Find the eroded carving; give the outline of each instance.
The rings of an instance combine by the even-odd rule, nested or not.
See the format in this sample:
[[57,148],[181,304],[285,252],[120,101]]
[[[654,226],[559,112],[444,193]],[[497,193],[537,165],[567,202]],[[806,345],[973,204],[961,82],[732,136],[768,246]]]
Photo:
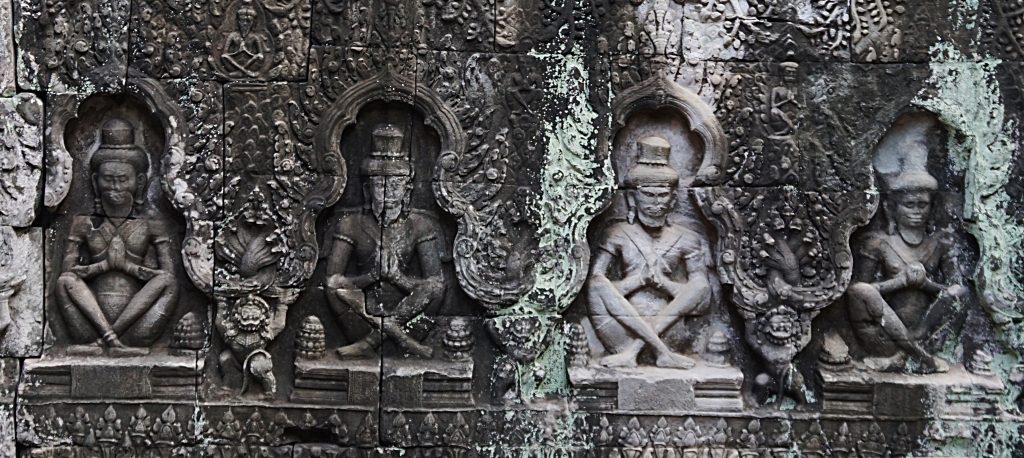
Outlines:
[[851,320],[859,338],[872,353],[879,353],[889,342],[900,348],[898,353],[887,359],[870,358],[864,361],[873,369],[884,370],[904,367],[907,357],[913,358],[923,372],[948,372],[948,363],[924,349],[919,341],[933,332],[948,318],[954,304],[968,293],[955,259],[953,240],[945,234],[928,233],[928,225],[933,208],[933,193],[938,190],[938,183],[927,171],[916,167],[924,164],[904,164],[899,174],[882,178],[887,195],[883,200],[883,208],[890,225],[889,231],[873,231],[865,235],[856,253],[854,282],[848,292]]
[[195,72],[208,77],[245,80],[292,80],[304,76],[309,43],[310,1],[238,0],[227,2],[188,2],[149,0],[140,2],[133,27],[133,66],[153,77],[183,77]]
[[909,361],[921,373],[949,371],[949,363],[924,347],[925,340],[938,334],[941,328],[955,322],[963,314],[972,294],[966,282],[970,249],[963,238],[949,223],[950,217],[943,224],[936,215],[947,207],[941,206],[938,180],[929,172],[929,144],[934,145],[940,132],[926,115],[908,115],[889,132],[877,148],[874,165],[883,195],[881,212],[876,216],[877,227],[861,235],[856,244],[854,280],[847,293],[848,310],[853,330],[868,356],[864,361],[868,368],[881,371],[904,370]]
[[119,88],[125,81],[127,62],[127,27],[129,20],[129,5],[123,2],[106,0],[64,1],[27,0],[15,2],[16,13],[15,35],[18,45],[18,81],[27,88],[58,91],[88,91],[98,87]]
[[42,105],[36,97],[30,94],[24,93],[11,98],[0,98],[0,116],[4,121],[0,126],[0,204],[0,225],[24,227],[30,225],[35,220],[35,211],[43,165],[42,136]]

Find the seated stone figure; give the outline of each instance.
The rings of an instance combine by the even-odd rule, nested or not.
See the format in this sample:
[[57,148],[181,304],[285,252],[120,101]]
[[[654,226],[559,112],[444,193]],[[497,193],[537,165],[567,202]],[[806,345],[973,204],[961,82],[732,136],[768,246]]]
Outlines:
[[169,237],[158,220],[140,219],[138,214],[145,202],[149,165],[148,154],[134,144],[134,128],[124,120],[111,119],[102,126],[101,144],[90,160],[89,167],[98,216],[75,216],[66,240],[62,271],[57,283],[56,298],[72,341],[76,344],[68,347],[68,354],[99,355],[106,351],[111,356],[144,355],[163,331],[175,305],[178,292]]
[[847,293],[850,316],[854,331],[870,356],[864,360],[867,367],[878,370],[898,370],[904,367],[908,356],[914,359],[923,373],[944,372],[950,368],[947,362],[931,354],[922,347],[920,340],[926,337],[952,313],[953,304],[969,292],[963,285],[954,259],[955,249],[953,239],[944,233],[930,233],[928,229],[933,203],[933,194],[937,189],[937,180],[924,170],[909,170],[886,179],[887,194],[883,203],[889,229],[869,232],[856,249],[854,280]]
[[[692,230],[670,222],[668,216],[675,206],[679,174],[669,166],[670,145],[664,138],[648,137],[639,141],[640,155],[638,163],[628,171],[626,178],[628,215],[627,221],[615,223],[607,228],[601,236],[586,289],[589,311],[597,336],[612,354],[601,359],[600,363],[605,366],[636,367],[638,355],[647,346],[655,352],[657,367],[690,368],[695,364],[692,359],[671,350],[661,336],[684,316],[701,315],[708,311],[711,296],[704,251],[700,235]],[[614,271],[621,272],[620,278],[612,278]]]
[[333,234],[334,244],[327,266],[328,302],[340,320],[349,309],[365,320],[373,330],[365,338],[336,350],[343,357],[373,356],[381,342],[382,332],[404,350],[414,355],[426,358],[433,356],[433,350],[415,339],[406,332],[404,325],[442,297],[444,289],[439,243],[441,229],[433,218],[409,208],[413,184],[413,172],[410,162],[402,148],[404,135],[395,125],[383,124],[373,130],[374,150],[362,166],[364,185],[364,201],[369,205],[362,212],[344,215]]

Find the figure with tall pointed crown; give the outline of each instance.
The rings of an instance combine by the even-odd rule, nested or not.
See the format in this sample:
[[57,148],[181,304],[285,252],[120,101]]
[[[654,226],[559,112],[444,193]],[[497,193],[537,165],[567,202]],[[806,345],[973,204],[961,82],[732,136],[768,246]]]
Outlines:
[[442,298],[445,286],[441,262],[440,239],[442,231],[436,220],[424,213],[410,208],[414,180],[414,171],[404,147],[404,133],[394,124],[381,124],[372,131],[373,150],[361,166],[365,207],[362,211],[343,215],[333,235],[333,246],[327,266],[328,301],[334,313],[342,320],[350,310],[371,326],[370,334],[357,341],[336,350],[341,357],[364,357],[376,354],[383,339],[388,338],[407,353],[424,358],[433,356],[433,349],[414,338],[406,328],[406,324]]
[[921,141],[906,144],[898,169],[881,175],[884,188],[883,206],[885,227],[866,234],[855,251],[853,282],[847,292],[850,316],[853,328],[864,349],[871,354],[864,361],[869,368],[883,371],[902,370],[910,357],[917,372],[928,373],[949,371],[949,363],[925,350],[922,341],[949,318],[957,301],[968,294],[963,275],[958,271],[953,237],[948,232],[932,230],[931,218],[937,203],[938,182],[926,169],[927,149]]

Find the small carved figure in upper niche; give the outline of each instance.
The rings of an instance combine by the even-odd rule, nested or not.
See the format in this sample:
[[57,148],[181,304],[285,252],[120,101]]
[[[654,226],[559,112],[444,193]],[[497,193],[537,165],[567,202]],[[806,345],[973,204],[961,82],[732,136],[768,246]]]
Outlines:
[[417,341],[403,328],[408,322],[442,297],[444,290],[440,248],[441,228],[432,217],[409,207],[414,181],[410,161],[403,149],[404,134],[394,125],[382,124],[372,132],[374,149],[362,165],[364,184],[364,200],[368,205],[362,212],[343,215],[333,236],[335,241],[327,266],[328,300],[333,310],[340,318],[349,309],[368,322],[373,330],[361,340],[337,349],[340,356],[347,357],[374,355],[384,334],[407,352],[422,357],[432,357],[433,349]]
[[75,216],[66,243],[62,273],[58,279],[56,297],[72,340],[78,344],[68,347],[68,354],[99,355],[106,351],[111,357],[147,354],[151,345],[162,333],[176,303],[178,288],[173,268],[173,259],[169,236],[158,220],[138,218],[138,213],[145,203],[149,163],[148,154],[136,145],[133,126],[121,119],[111,119],[102,126],[100,146],[92,156],[89,165],[98,216]]
[[225,42],[225,51],[221,57],[228,73],[253,77],[258,77],[271,49],[267,42],[267,38],[261,33],[254,33],[252,28],[256,25],[257,12],[250,1],[243,1],[236,13],[236,23],[237,29],[229,34]]
[[797,130],[797,120],[793,118],[799,114],[791,114],[799,111],[801,107],[793,88],[798,82],[799,63],[788,61],[779,64],[781,69],[783,84],[776,86],[771,89],[767,123],[772,135],[783,136],[791,135]]
[[874,355],[864,359],[869,368],[880,370],[899,370],[906,366],[907,357],[913,358],[923,373],[946,372],[950,364],[926,350],[920,343],[953,314],[955,303],[970,293],[955,258],[957,247],[950,232],[931,232],[929,228],[938,188],[937,180],[924,169],[924,160],[914,160],[915,156],[927,158],[923,143],[913,143],[914,147],[920,147],[922,151],[908,152],[900,171],[883,177],[886,194],[882,204],[888,228],[868,232],[857,247],[853,282],[847,294],[852,325],[866,351]]
[[[690,368],[695,364],[692,359],[671,350],[661,335],[684,316],[703,315],[709,310],[711,295],[703,243],[698,232],[669,221],[668,217],[675,205],[679,174],[669,165],[670,143],[661,137],[647,137],[639,141],[640,157],[637,164],[628,171],[625,183],[629,188],[626,195],[629,212],[627,221],[615,223],[606,229],[600,240],[587,287],[588,306],[597,336],[612,354],[601,359],[600,363],[607,366],[632,367],[637,365],[640,352],[648,346],[655,351],[657,367]],[[621,272],[621,278],[612,278],[614,271]]]

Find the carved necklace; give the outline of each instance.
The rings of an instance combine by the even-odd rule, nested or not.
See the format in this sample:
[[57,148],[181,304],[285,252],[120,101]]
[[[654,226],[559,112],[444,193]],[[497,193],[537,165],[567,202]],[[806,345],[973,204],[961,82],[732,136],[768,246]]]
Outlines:
[[134,213],[134,205],[120,223],[115,224],[111,217],[106,215],[104,217],[104,221],[109,223],[113,228],[110,237],[107,237],[102,230],[98,231],[106,243],[108,247],[115,237],[119,237],[121,227],[125,225],[130,220]]
[[907,240],[905,235],[903,234],[903,230],[897,227],[895,231],[899,234],[899,238],[906,244],[911,247],[915,247],[924,243],[927,238],[927,235],[922,235],[921,240],[914,242]]

